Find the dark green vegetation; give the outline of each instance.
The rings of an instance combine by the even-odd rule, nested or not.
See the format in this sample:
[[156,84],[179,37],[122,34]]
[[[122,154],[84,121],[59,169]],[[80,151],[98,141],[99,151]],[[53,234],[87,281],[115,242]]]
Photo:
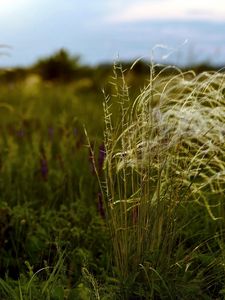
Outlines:
[[[224,299],[225,289],[224,206],[212,206],[211,210],[218,219],[214,220],[202,203],[194,200],[176,209],[176,219],[172,223],[178,233],[172,244],[160,244],[158,237],[154,236],[155,244],[159,243],[161,248],[146,249],[142,257],[136,257],[134,247],[139,243],[131,239],[131,251],[121,247],[127,244],[110,235],[107,211],[103,206],[103,200],[96,173],[97,169],[100,181],[105,182],[103,166],[104,154],[103,138],[104,118],[102,105],[104,97],[101,91],[104,87],[106,94],[115,94],[117,88],[109,83],[113,74],[112,66],[89,67],[80,65],[78,58],[71,58],[66,52],[62,51],[49,58],[41,60],[31,68],[2,71],[0,79],[0,277],[0,299],[84,299]],[[125,76],[130,87],[131,102],[149,80],[149,67],[141,63],[137,63],[131,72],[127,63],[123,68],[128,69]],[[160,211],[158,211],[158,226],[163,242],[163,229],[168,229]],[[214,198],[221,198],[216,203],[223,203],[225,196],[211,194],[207,191],[213,204]],[[135,209],[129,211],[134,227],[138,217]],[[88,132],[88,140],[85,135],[83,124]],[[126,257],[126,253],[134,253],[133,257]],[[151,217],[157,219],[157,210]],[[118,211],[118,218],[125,216]],[[178,187],[174,186],[173,196]],[[183,224],[178,229],[175,224]],[[162,69],[156,68],[156,74]],[[162,76],[171,75],[171,71]],[[172,215],[167,211],[168,219]],[[115,253],[122,256],[115,258]],[[127,268],[120,270],[120,265]],[[119,79],[120,86],[124,82]],[[123,180],[123,173],[119,180]]]

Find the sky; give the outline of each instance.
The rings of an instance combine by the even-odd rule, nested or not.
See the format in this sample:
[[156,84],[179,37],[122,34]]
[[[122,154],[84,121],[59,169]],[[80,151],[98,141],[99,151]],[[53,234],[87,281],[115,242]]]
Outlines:
[[134,60],[142,57],[147,60],[151,60],[182,65],[186,65],[195,63],[208,62],[215,65],[225,66],[225,0],[116,0],[4,0],[0,0],[0,67],[11,66],[26,66],[34,63],[38,59],[50,55],[61,48],[65,48],[73,55],[80,55],[82,63],[94,64],[117,60]]

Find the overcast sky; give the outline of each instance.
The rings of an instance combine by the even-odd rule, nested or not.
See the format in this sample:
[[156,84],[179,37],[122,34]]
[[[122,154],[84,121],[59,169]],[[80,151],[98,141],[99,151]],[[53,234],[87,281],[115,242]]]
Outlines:
[[[122,59],[135,59],[142,56],[149,60],[154,47],[154,58],[180,64],[186,64],[195,62],[206,61],[217,64],[225,65],[225,0],[91,0],[0,0],[0,44],[12,47],[8,48],[1,47],[0,66],[28,65],[34,62],[38,58],[48,55],[61,48],[66,48],[73,54],[80,54],[84,63],[95,63],[115,60],[118,56]],[[3,55],[6,51],[10,56]],[[159,43],[161,47],[155,48]]]

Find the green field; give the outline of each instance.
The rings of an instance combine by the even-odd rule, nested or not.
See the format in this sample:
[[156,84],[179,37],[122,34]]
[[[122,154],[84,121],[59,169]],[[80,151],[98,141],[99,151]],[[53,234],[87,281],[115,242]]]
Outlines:
[[[224,131],[223,126],[225,118],[225,78],[223,73],[208,73],[198,76],[192,73],[181,73],[174,69],[162,72],[151,69],[148,75],[143,70],[122,72],[120,67],[113,69],[84,70],[80,78],[67,81],[44,79],[34,70],[18,78],[12,73],[3,74],[0,85],[0,299],[44,299],[106,299],[225,299],[225,247],[224,192],[225,182]],[[191,128],[191,137],[187,132]]]

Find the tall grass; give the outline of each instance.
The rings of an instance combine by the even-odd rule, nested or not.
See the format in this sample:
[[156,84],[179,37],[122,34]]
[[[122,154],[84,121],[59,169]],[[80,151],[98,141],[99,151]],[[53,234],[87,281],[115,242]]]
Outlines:
[[[102,220],[97,211],[97,204],[98,186],[90,165],[88,149],[84,145],[85,141],[82,126],[84,122],[89,130],[91,142],[95,141],[97,147],[102,141],[102,131],[101,122],[96,122],[102,118],[101,103],[93,90],[90,94],[76,92],[76,83],[71,85],[55,84],[40,82],[22,81],[13,83],[0,84],[0,233],[0,299],[66,299],[66,295],[77,293],[76,287],[80,282],[82,265],[84,261],[91,266],[89,271],[102,274],[101,267],[105,262],[103,255],[107,246],[107,234],[102,225]],[[61,259],[57,249],[66,250],[66,255]],[[33,271],[31,276],[27,263]],[[71,296],[72,300],[80,297]]]
[[[154,74],[154,66],[151,66],[149,82],[136,99],[131,99],[122,67],[115,67],[115,94],[106,98],[104,107],[105,119],[105,146],[106,150],[105,169],[105,183],[106,197],[105,202],[113,245],[113,260],[124,290],[139,285],[138,295],[154,299],[158,297],[169,299],[182,295],[183,299],[195,291],[197,298],[198,287],[207,289],[203,273],[216,265],[221,267],[218,276],[223,276],[222,260],[217,259],[224,251],[217,245],[224,231],[224,201],[225,173],[225,75],[221,73],[203,73],[197,76],[193,71],[182,72],[174,67],[171,77],[162,75],[167,68],[158,74]],[[196,262],[198,256],[207,253],[212,258],[205,264]],[[218,252],[213,253],[209,245],[211,239]],[[126,290],[123,297],[127,298],[131,292]],[[188,281],[190,290],[185,289],[185,281]],[[210,275],[210,285],[214,284],[212,275]],[[191,269],[191,275],[187,272]],[[208,226],[211,231],[207,232]]]

